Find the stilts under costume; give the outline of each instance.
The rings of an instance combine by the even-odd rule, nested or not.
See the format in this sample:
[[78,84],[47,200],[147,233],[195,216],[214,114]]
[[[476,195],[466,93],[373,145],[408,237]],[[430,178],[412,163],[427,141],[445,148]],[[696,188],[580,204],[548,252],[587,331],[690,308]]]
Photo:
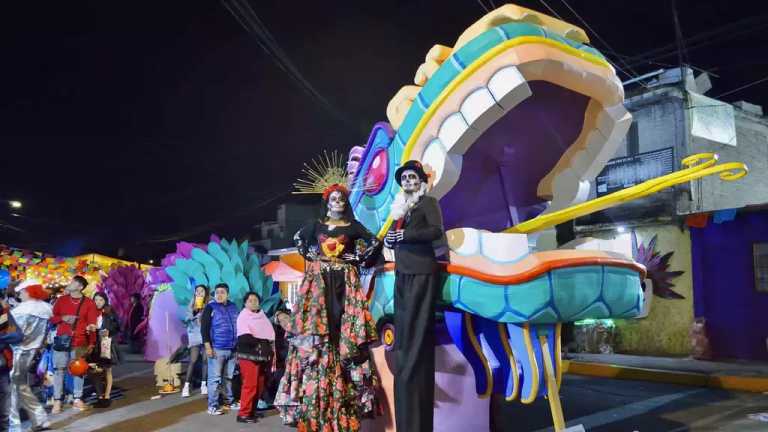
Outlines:
[[408,161],[396,171],[395,178],[403,190],[393,204],[392,212],[395,222],[386,237],[385,244],[394,250],[396,267],[394,310],[395,314],[395,332],[396,370],[394,380],[396,428],[398,432],[420,432],[433,430],[434,378],[435,371],[434,326],[435,304],[439,286],[437,272],[437,263],[433,244],[444,238],[442,216],[438,202],[434,197],[425,195],[429,178],[418,161]]
[[[359,430],[361,417],[373,416],[375,407],[375,395],[378,383],[373,364],[368,355],[368,344],[377,339],[375,327],[358,275],[358,265],[371,259],[380,252],[379,241],[358,222],[353,217],[347,202],[348,193],[345,187],[338,183],[324,189],[323,197],[328,206],[330,216],[304,226],[294,237],[298,250],[308,261],[307,269],[289,318],[283,313],[276,314],[277,318],[291,336],[285,371],[275,401],[284,423],[297,426],[300,431],[354,432]],[[332,210],[338,211],[338,218],[331,216]]]

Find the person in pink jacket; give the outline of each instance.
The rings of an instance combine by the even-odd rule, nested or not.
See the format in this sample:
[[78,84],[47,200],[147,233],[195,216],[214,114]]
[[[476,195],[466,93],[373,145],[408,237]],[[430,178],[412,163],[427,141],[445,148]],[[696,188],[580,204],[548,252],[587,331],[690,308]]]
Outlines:
[[271,322],[261,309],[260,304],[261,300],[257,293],[249,292],[244,299],[244,307],[237,319],[237,354],[242,380],[240,407],[236,422],[247,423],[255,423],[258,419],[253,415],[254,403],[258,399],[263,389],[264,377],[269,367],[274,367],[275,358],[274,347],[275,333]]

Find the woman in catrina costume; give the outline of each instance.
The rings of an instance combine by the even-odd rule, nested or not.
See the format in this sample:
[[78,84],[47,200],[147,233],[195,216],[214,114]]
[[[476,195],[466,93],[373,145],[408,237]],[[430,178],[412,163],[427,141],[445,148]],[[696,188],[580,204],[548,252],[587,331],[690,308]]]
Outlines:
[[367,345],[377,339],[376,331],[359,278],[358,267],[372,262],[381,249],[379,240],[354,218],[348,199],[344,169],[328,163],[323,173],[304,185],[297,184],[300,193],[322,192],[325,216],[301,228],[294,238],[298,251],[307,261],[306,272],[291,312],[281,311],[275,314],[275,318],[290,336],[290,344],[285,373],[281,381],[275,403],[285,424],[294,425],[301,431],[315,431],[352,432],[360,430],[360,418],[373,417],[376,406],[377,378]]

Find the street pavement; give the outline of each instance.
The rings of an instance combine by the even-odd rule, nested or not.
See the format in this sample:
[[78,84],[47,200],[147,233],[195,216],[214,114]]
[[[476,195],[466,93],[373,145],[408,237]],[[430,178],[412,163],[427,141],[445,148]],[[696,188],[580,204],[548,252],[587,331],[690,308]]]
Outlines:
[[[568,426],[582,424],[587,431],[604,432],[634,432],[731,431],[745,432],[768,431],[768,423],[751,418],[751,414],[768,413],[768,394],[736,392],[668,384],[565,375],[561,392],[561,399]],[[70,432],[166,432],[291,431],[296,430],[282,425],[275,411],[266,411],[267,417],[254,425],[235,423],[235,412],[220,416],[210,416],[205,413],[206,403],[197,389],[189,399],[181,399],[178,393],[157,399],[151,399],[157,394],[150,363],[137,362],[129,366],[132,371],[119,373],[122,378],[117,383],[123,391],[124,397],[115,401],[109,409],[75,413],[69,410],[55,418],[55,430]],[[548,402],[543,398],[530,405],[525,405],[494,399],[494,432],[535,432],[552,430]]]
[[[568,427],[580,424],[589,432],[634,432],[731,431],[737,432],[768,431],[768,423],[750,419],[749,415],[768,411],[768,395],[758,393],[734,392],[705,388],[639,381],[621,380],[565,375],[561,391],[561,399]],[[494,418],[497,425],[493,432],[529,431],[534,432],[551,430],[548,401],[541,399],[530,405],[500,403]]]

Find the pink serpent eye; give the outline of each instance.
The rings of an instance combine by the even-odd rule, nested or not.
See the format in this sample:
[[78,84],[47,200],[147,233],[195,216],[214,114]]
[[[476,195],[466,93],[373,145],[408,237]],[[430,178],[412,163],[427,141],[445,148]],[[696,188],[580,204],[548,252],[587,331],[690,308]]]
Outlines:
[[387,153],[384,149],[380,149],[375,155],[368,170],[365,174],[364,178],[366,195],[375,195],[380,192],[386,182],[389,170]]

